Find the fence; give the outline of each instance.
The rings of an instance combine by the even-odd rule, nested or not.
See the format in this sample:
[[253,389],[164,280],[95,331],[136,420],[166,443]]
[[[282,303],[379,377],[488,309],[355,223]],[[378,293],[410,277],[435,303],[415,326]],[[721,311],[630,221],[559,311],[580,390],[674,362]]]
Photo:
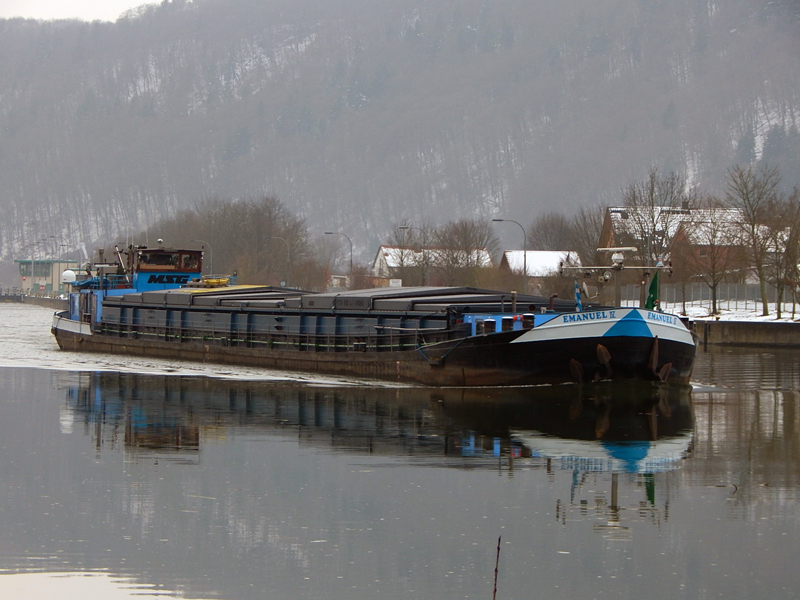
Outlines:
[[0,290],[0,296],[11,296],[20,297],[26,294],[26,291],[20,288],[12,287],[2,287]]
[[[679,312],[683,311],[684,295],[686,305],[711,312],[711,289],[705,283],[693,283],[683,286],[676,284],[661,284],[659,288],[659,301],[662,309],[669,312]],[[717,289],[717,309],[723,311],[761,311],[761,294],[759,284],[735,284],[721,283]],[[638,306],[642,286],[637,284],[621,285],[622,306]],[[800,309],[792,289],[785,288],[781,312],[790,313]],[[775,312],[778,293],[775,286],[767,285],[767,297],[771,312]]]

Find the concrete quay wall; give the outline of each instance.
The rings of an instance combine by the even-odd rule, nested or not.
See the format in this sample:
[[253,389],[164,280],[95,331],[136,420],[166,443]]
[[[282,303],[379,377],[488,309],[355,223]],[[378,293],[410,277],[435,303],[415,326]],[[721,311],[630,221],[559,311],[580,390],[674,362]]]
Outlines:
[[57,310],[64,310],[68,309],[68,302],[66,299],[46,297],[32,296],[21,294],[17,295],[11,294],[2,294],[0,297],[0,302],[13,302],[29,304],[50,308]]
[[691,325],[698,338],[699,345],[719,345],[761,347],[800,347],[800,323],[785,322],[694,320]]

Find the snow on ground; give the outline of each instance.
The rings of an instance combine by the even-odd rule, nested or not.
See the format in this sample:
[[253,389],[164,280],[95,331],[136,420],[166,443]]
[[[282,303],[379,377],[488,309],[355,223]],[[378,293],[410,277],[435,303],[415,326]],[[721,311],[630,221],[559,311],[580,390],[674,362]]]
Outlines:
[[[738,307],[735,302],[722,301],[719,306],[719,313],[715,315],[710,314],[710,301],[686,302],[686,316],[692,319],[710,319],[732,321],[788,322],[800,322],[800,305],[794,305],[794,314],[792,303],[783,303],[781,318],[777,319],[776,303],[769,303],[769,316],[763,316],[761,304],[754,304],[751,300],[748,304],[740,303]],[[679,303],[664,303],[661,308],[665,312],[683,316],[683,305]],[[625,306],[638,307],[638,302],[622,302]]]

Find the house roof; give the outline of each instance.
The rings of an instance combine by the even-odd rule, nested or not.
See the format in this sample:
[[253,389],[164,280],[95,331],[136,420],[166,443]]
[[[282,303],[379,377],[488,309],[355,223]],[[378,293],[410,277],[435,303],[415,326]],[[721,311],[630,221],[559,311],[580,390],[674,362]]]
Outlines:
[[[430,264],[435,266],[443,261],[446,253],[453,250],[436,247],[428,247],[417,249],[406,246],[397,246],[381,245],[373,262],[373,268],[382,260],[388,268],[412,267],[424,264],[425,259]],[[480,267],[492,267],[491,255],[486,248],[472,248],[470,262]]]
[[658,207],[609,207],[607,211],[607,220],[612,230],[606,230],[601,240],[601,245],[638,245],[642,243],[641,236],[656,235],[666,243],[674,238],[681,229],[691,244],[702,246],[712,243],[725,246],[739,245],[737,230],[743,220],[741,210],[736,208],[715,207],[711,208],[677,208],[657,206]]
[[692,209],[677,208],[661,206],[653,207],[608,207],[608,213],[615,232],[636,235],[643,230],[648,231],[648,224],[657,224],[661,226],[668,238],[674,236],[682,223],[690,219],[696,211]]
[[580,266],[580,261],[577,251],[540,251],[506,250],[503,255],[503,263],[507,264],[510,270],[522,272],[527,265],[527,275],[533,277],[542,277],[557,274],[562,263],[572,266]]
[[654,207],[608,207],[608,214],[615,231],[619,233],[637,234],[642,228],[636,224],[659,224],[663,226],[668,237],[672,237],[682,225],[688,223],[699,224],[723,221],[733,226],[742,222],[742,214],[740,209],[734,208],[678,208],[658,206]]
[[741,222],[741,213],[740,209],[717,208],[693,210],[691,222],[686,224],[685,231],[690,242],[695,245],[707,245],[711,243],[718,245],[736,245],[740,244],[737,227]]
[[422,252],[407,246],[395,246],[381,245],[372,264],[375,265],[379,260],[383,259],[383,261],[388,268],[399,268],[402,266],[416,266],[422,263]]

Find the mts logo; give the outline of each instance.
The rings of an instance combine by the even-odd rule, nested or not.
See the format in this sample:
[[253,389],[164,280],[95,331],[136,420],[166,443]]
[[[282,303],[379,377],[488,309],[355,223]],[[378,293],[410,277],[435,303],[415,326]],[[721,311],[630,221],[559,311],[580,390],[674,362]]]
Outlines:
[[187,275],[165,275],[150,275],[147,283],[156,284],[184,284],[188,282],[189,276]]

